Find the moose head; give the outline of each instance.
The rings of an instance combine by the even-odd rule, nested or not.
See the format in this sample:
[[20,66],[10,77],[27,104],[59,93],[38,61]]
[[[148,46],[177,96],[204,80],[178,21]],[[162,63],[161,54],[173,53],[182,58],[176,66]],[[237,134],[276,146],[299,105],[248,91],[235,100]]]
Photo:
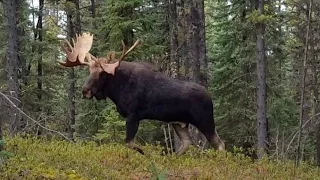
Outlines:
[[84,33],[81,35],[76,35],[76,42],[72,37],[73,47],[68,40],[64,40],[69,47],[65,47],[62,43],[62,47],[67,56],[65,62],[58,61],[62,66],[69,67],[79,66],[82,65],[89,66],[89,71],[90,73],[86,81],[83,86],[82,91],[83,97],[90,99],[95,96],[98,100],[106,98],[106,93],[104,91],[105,86],[104,81],[109,76],[114,76],[116,69],[120,65],[121,61],[141,42],[138,39],[129,50],[126,50],[126,46],[122,40],[122,54],[120,58],[116,58],[114,50],[108,53],[106,58],[98,58],[94,56],[89,52],[92,46],[93,40],[93,35],[88,33]]

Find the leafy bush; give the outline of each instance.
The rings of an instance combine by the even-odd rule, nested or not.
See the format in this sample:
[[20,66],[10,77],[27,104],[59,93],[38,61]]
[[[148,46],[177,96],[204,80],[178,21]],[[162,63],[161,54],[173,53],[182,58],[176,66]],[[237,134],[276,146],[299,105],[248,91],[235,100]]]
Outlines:
[[318,169],[306,164],[302,163],[300,168],[295,169],[293,162],[276,162],[267,159],[254,163],[248,158],[240,154],[235,154],[211,150],[201,152],[193,146],[185,155],[179,157],[172,155],[161,156],[161,147],[147,145],[143,147],[146,153],[145,157],[121,144],[112,143],[98,146],[95,142],[80,142],[72,143],[56,140],[46,141],[41,139],[16,137],[12,139],[6,139],[7,143],[6,147],[8,151],[12,152],[16,155],[9,159],[6,163],[0,170],[0,179],[57,179],[61,180],[68,179],[75,179],[79,180],[90,179],[191,179],[317,179],[320,174]]

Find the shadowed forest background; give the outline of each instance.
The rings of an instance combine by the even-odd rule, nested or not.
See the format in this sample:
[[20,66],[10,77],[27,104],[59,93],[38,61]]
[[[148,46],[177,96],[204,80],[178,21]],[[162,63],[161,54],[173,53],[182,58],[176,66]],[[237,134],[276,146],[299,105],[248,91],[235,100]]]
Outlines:
[[[274,159],[281,160],[295,160],[297,165],[301,160],[320,166],[320,103],[319,99],[320,25],[320,1],[312,0],[188,0],[165,1],[160,0],[2,0],[0,6],[0,124],[0,138],[14,136],[18,134],[49,138],[53,137],[70,140],[96,141],[100,144],[117,143],[124,143],[125,123],[110,100],[105,101],[85,100],[81,98],[81,88],[88,74],[87,68],[64,68],[58,64],[58,60],[64,60],[64,54],[60,51],[61,40],[74,38],[76,33],[90,32],[95,36],[91,53],[97,56],[106,56],[108,52],[114,50],[121,54],[121,39],[129,48],[138,38],[143,43],[127,57],[126,61],[144,61],[151,62],[169,76],[199,83],[207,87],[211,93],[214,103],[214,117],[218,132],[228,151],[233,151],[237,148],[262,149],[257,154],[259,159],[265,154]],[[165,147],[179,147],[179,141],[168,124],[154,121],[142,121],[136,140],[141,144],[160,144]],[[191,128],[194,141],[201,150],[210,147],[196,129]]]

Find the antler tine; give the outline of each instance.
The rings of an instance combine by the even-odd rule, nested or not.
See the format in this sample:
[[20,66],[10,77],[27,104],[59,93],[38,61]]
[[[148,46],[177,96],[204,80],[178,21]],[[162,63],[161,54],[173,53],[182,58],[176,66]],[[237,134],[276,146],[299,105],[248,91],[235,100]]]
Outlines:
[[120,61],[121,61],[125,58],[127,54],[133,50],[136,46],[140,44],[140,42],[141,41],[137,40],[136,41],[132,47],[127,51],[125,51],[125,45],[123,41],[122,40],[123,52],[119,60]]
[[126,48],[124,42],[122,41],[123,50],[122,54],[120,58],[117,62],[109,64],[104,62],[103,61],[103,60],[98,59],[100,60],[98,61],[102,63],[99,63],[103,70],[109,74],[115,75],[116,68],[120,66],[120,63],[128,53],[132,51],[140,42],[138,39],[131,48],[127,51],[126,52]]
[[[123,47],[122,56],[121,57],[126,53],[126,46],[123,40],[121,41],[122,43],[122,49]],[[124,58],[124,57],[123,56],[123,58]],[[121,58],[120,58],[120,59],[121,59]]]
[[73,48],[76,48],[78,40],[78,39],[77,37],[76,42],[74,38],[71,38],[71,39],[73,43]]
[[93,61],[97,62],[98,60],[98,58],[94,56],[89,53],[88,53],[90,56],[90,60]]
[[83,62],[85,63],[89,63],[90,64],[98,60],[97,59],[97,58],[91,54],[89,53],[86,54],[86,60],[87,58],[88,62]]
[[[66,42],[71,52],[73,51],[73,48],[69,41],[68,41],[64,39],[64,42]],[[64,47],[63,48],[67,49],[63,46],[63,44],[60,45]]]
[[68,50],[68,48],[64,46],[65,45],[61,43],[61,47],[62,47],[67,56],[67,61],[74,62],[76,62],[77,58],[76,53],[74,53],[74,49],[70,43],[68,42],[70,41],[64,40],[64,42],[66,42],[69,48]]

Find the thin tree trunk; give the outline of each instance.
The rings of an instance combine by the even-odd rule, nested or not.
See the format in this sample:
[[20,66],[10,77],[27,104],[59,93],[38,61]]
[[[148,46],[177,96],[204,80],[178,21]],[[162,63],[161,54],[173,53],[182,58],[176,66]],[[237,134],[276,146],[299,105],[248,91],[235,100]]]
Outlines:
[[204,5],[204,1],[202,0],[197,0],[196,3],[196,8],[199,13],[199,19],[200,17],[199,26],[199,52],[200,70],[201,70],[200,79],[201,84],[207,88],[208,86],[208,62],[206,44],[205,25],[205,18]]
[[[268,134],[267,129],[268,131],[268,126],[266,114],[266,98],[267,94],[266,89],[266,69],[265,48],[265,44],[264,40],[265,34],[265,25],[263,22],[259,22],[258,24],[257,22],[257,48],[258,52],[257,65],[257,106],[258,106],[257,111],[257,142],[258,158],[261,159],[264,155],[267,148],[267,138]],[[264,0],[258,0],[258,7],[259,15],[263,15],[264,13]]]
[[[40,105],[38,106],[38,110],[41,114],[42,110],[41,102],[42,100],[42,80],[43,76],[42,61],[42,53],[43,49],[41,45],[43,38],[42,26],[43,16],[44,0],[39,0],[39,12],[37,29],[38,35],[38,40],[40,45],[38,47],[38,56],[39,54],[37,65],[37,85],[38,91],[37,95]],[[41,135],[42,134],[42,130],[39,126],[39,129],[37,133],[37,135]],[[42,120],[41,115],[39,121],[41,121]]]
[[[314,98],[313,97],[314,105],[314,110],[313,114],[315,115],[320,113],[319,98],[319,90],[318,85],[319,87],[318,81],[318,77],[319,73],[318,72],[319,70],[316,64],[317,64],[316,59],[317,59],[313,48],[313,53],[311,53],[312,59],[313,65],[312,63],[313,75],[313,89],[312,87]],[[319,119],[320,119],[317,115],[315,118],[316,132],[316,144],[317,156],[316,161],[317,159],[317,165],[320,166],[320,130]]]
[[190,59],[192,63],[192,80],[195,82],[199,83],[201,82],[200,75],[200,31],[200,25],[201,21],[199,13],[195,3],[196,0],[192,0],[194,1],[189,1],[187,5],[188,10],[190,10],[188,17],[188,21],[189,31],[188,33],[189,37],[189,41],[188,46],[189,44],[189,50],[188,54]]
[[[208,62],[200,62],[202,61],[206,61],[206,47],[205,42],[204,11],[204,0],[193,0],[185,2],[186,6],[185,6],[188,12],[186,15],[187,19],[186,19],[188,30],[187,36],[188,36],[187,40],[188,52],[188,58],[192,65],[191,67],[192,73],[192,81],[204,85],[203,80],[201,77],[201,63],[205,64]],[[194,126],[190,125],[190,132],[194,139],[194,143],[199,146],[203,148],[206,143],[206,138]]]
[[80,11],[80,0],[75,0],[76,8],[76,18],[75,27],[76,33],[80,34],[81,32],[81,26]]
[[[17,107],[21,107],[20,94],[19,84],[18,79],[18,64],[19,59],[18,54],[18,35],[17,18],[18,20],[17,13],[17,4],[16,0],[7,0],[3,2],[4,8],[6,12],[6,16],[8,29],[8,64],[7,62],[8,70],[8,89],[11,101],[14,102]],[[21,130],[22,122],[21,114],[19,112],[15,107],[11,107],[9,114],[10,121],[9,134],[11,135],[15,135]]]
[[[0,142],[3,138],[3,134],[2,130],[3,122],[2,118],[0,118]],[[0,97],[0,107],[4,107],[2,99]],[[4,115],[2,113],[0,110],[0,117]],[[3,148],[0,144],[0,152]]]
[[[171,67],[172,67],[170,71],[171,71],[171,76],[174,78],[179,78],[179,74],[180,66],[179,58],[177,57],[178,39],[178,31],[177,24],[178,26],[177,17],[177,8],[176,1],[174,0],[170,0],[169,2],[169,6],[170,26],[170,57]],[[180,140],[176,133],[176,132],[170,134],[174,134],[174,149],[177,150],[179,149],[181,145],[181,141]],[[171,131],[172,128],[169,128],[172,126],[168,126],[168,130]],[[173,137],[168,137],[171,138]]]
[[174,71],[173,76],[175,78],[179,78],[179,69],[180,63],[177,57],[178,39],[177,19],[176,7],[176,3],[174,0],[170,0],[169,8],[170,8],[169,12],[170,12],[171,23],[170,24],[170,60],[173,66],[172,71]]
[[[199,20],[200,18],[199,25],[199,52],[200,70],[200,84],[208,88],[208,62],[206,44],[205,25],[205,19],[204,4],[204,0],[196,0],[195,3],[195,9],[199,15]],[[201,138],[202,145],[200,146],[204,149],[209,147],[209,143],[207,143],[207,139],[205,137],[202,133],[199,133],[199,138]]]
[[309,36],[310,26],[310,21],[312,9],[312,0],[310,0],[309,3],[308,10],[307,23],[307,27],[305,43],[304,57],[302,71],[302,80],[301,89],[300,108],[300,116],[299,125],[298,144],[296,157],[296,161],[295,163],[296,167],[298,167],[300,162],[301,151],[301,147],[302,129],[304,113],[304,109],[305,95],[305,86],[306,70],[306,66],[308,55]]
[[184,80],[188,80],[191,79],[190,68],[190,60],[188,57],[188,46],[187,42],[189,37],[188,36],[188,26],[186,10],[186,2],[185,4],[184,0],[177,0],[176,3],[177,23],[178,34],[182,34],[185,36],[178,36],[177,59],[178,58],[181,63],[181,66],[183,63],[184,75]]
[[91,0],[91,8],[90,6],[91,16],[93,18],[95,18],[96,15],[95,8],[96,3],[95,0]]
[[[76,99],[75,95],[76,91],[75,87],[76,85],[76,79],[75,72],[74,68],[70,68],[69,72],[68,73],[69,84],[68,95],[68,121],[67,132],[67,136],[69,139],[73,139],[75,130],[73,126],[74,126],[75,122],[75,113],[76,109],[75,105],[76,103],[75,99]],[[67,19],[68,33],[67,35],[69,39],[75,36],[75,32],[79,34],[81,30],[80,23],[79,0],[67,0],[70,2],[75,3],[76,7],[76,18],[75,16],[76,21],[75,26],[72,22],[73,18],[72,15],[73,15],[69,10],[67,13]]]
[[[318,77],[319,73],[318,72],[319,70],[317,64],[318,64],[319,56],[316,54],[320,52],[319,51],[318,49],[316,52],[314,48],[317,43],[319,39],[313,34],[311,35],[313,38],[313,54],[310,54],[313,56],[313,60],[314,78],[314,94],[315,98],[314,98],[316,107],[314,114],[318,114],[320,112],[319,91]],[[319,116],[316,116],[316,147],[317,155],[316,153],[317,166],[320,166],[320,124],[320,120]],[[316,15],[316,17],[320,17],[320,5],[313,11],[317,12]],[[320,25],[318,24],[316,29],[319,29]],[[318,31],[310,31],[314,33],[318,33]]]
[[[42,52],[43,50],[41,45],[40,45],[39,45],[38,49],[39,59],[38,57],[37,68],[37,79],[38,95],[38,100],[41,101],[42,99],[42,77],[43,73],[42,66]],[[40,44],[43,40],[42,25],[43,10],[44,4],[44,0],[39,0],[39,8],[38,25],[37,29],[39,37],[38,38]]]
[[[24,53],[26,53],[27,49],[25,43],[23,42],[25,37],[26,37],[25,26],[23,25],[21,25],[17,27],[18,35],[18,67],[21,68],[21,74],[19,74],[18,78],[21,79],[22,79],[22,84],[26,85],[28,84],[27,77],[29,74],[30,69],[27,67],[27,63]],[[26,4],[25,0],[16,0],[17,6],[17,15],[18,19],[17,20],[17,24],[21,24],[25,22],[26,21],[25,14]]]

